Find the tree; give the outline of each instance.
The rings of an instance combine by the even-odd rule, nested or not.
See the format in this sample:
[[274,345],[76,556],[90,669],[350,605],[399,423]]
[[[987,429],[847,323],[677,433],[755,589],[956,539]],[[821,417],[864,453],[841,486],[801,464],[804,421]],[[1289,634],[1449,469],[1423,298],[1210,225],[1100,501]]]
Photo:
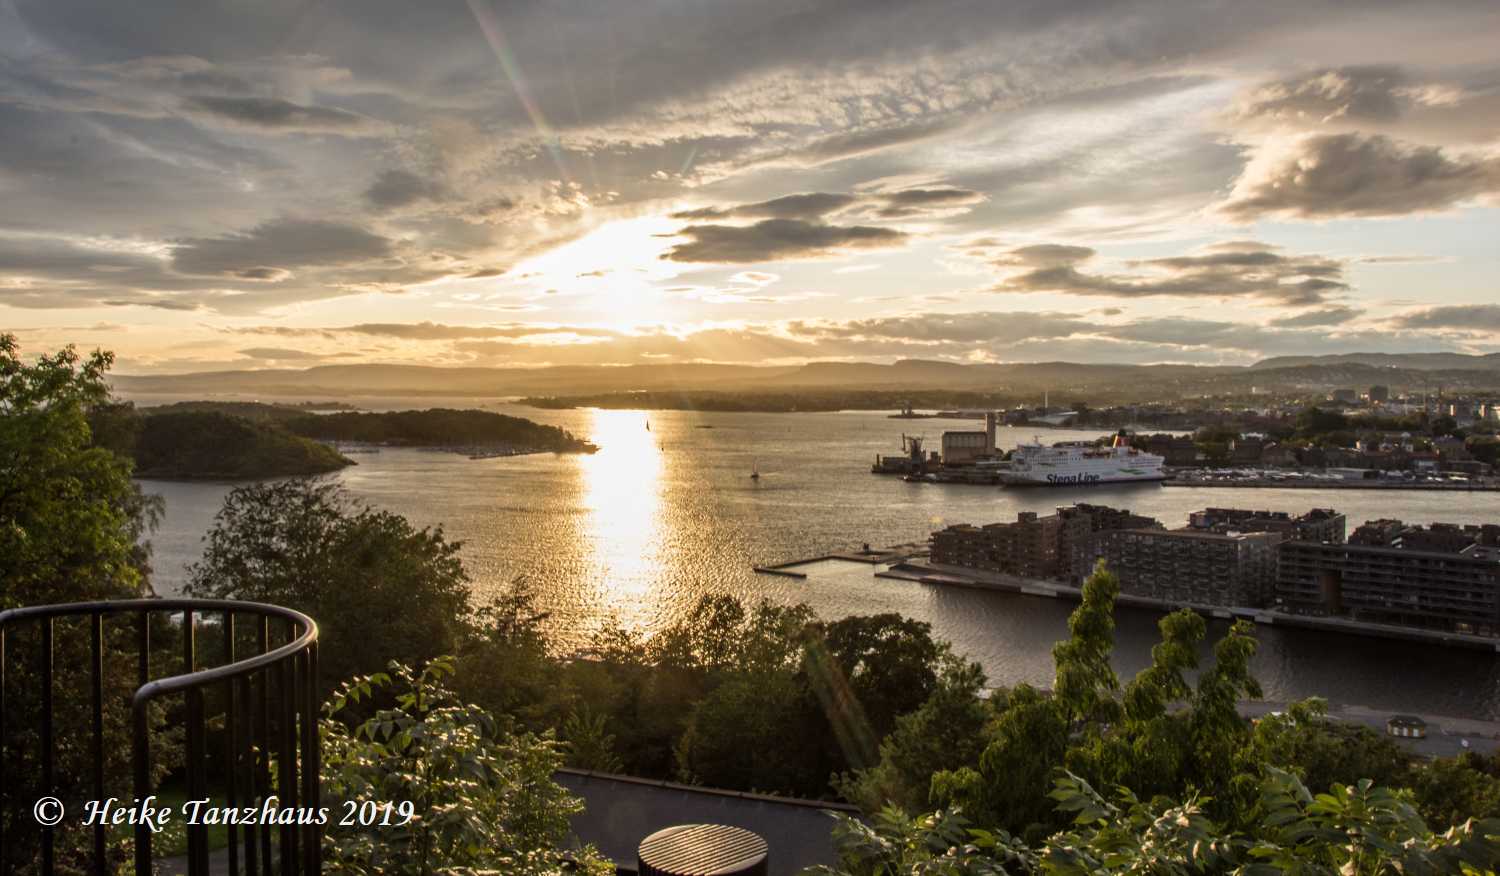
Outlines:
[[813,711],[806,689],[792,672],[785,670],[767,670],[732,674],[697,704],[676,748],[679,780],[716,787],[801,796],[818,796],[827,786],[830,770],[815,753],[816,747],[807,745],[817,728],[809,719]]
[[84,359],[71,347],[28,364],[22,360],[14,334],[0,334],[0,608],[91,599],[141,596],[147,589],[147,550],[141,539],[155,525],[160,501],[146,498],[132,480],[129,460],[93,442],[88,420],[90,411],[109,402],[105,375],[114,360],[111,353],[97,351]]
[[[1250,747],[1245,751],[1244,766],[1271,764],[1292,772],[1309,788],[1320,790],[1339,784],[1353,785],[1363,778],[1372,779],[1378,784],[1396,787],[1411,785],[1414,779],[1412,754],[1393,739],[1366,726],[1326,718],[1326,703],[1317,697],[1290,704],[1283,713],[1268,715],[1255,723]],[[1416,772],[1424,776],[1438,763]],[[1435,819],[1434,823],[1447,825],[1454,822]]]
[[209,532],[202,560],[191,567],[186,591],[193,596],[261,601],[301,610],[319,623],[323,679],[337,679],[377,670],[393,659],[420,664],[456,650],[470,630],[469,581],[458,556],[459,544],[445,540],[441,530],[416,529],[402,516],[355,503],[336,484],[302,479],[240,486],[229,493]]
[[1068,620],[1069,637],[1057,643],[1053,650],[1056,671],[1054,695],[1069,720],[1077,725],[1089,721],[1109,723],[1118,718],[1119,706],[1115,698],[1120,684],[1110,662],[1114,644],[1114,603],[1119,590],[1118,579],[1100,562],[1083,585],[1081,603]]
[[[146,535],[154,527],[161,505],[132,483],[130,461],[98,443],[89,424],[91,413],[111,405],[105,376],[115,357],[98,351],[84,357],[70,347],[30,362],[22,359],[15,335],[0,333],[0,610],[22,606],[142,596],[149,592]],[[37,672],[40,639],[34,626],[13,631],[7,638],[5,785],[0,805],[6,841],[0,856],[15,865],[36,859],[38,827],[23,804],[55,789],[40,787],[41,681]],[[54,740],[54,787],[66,800],[86,797],[92,771],[89,735],[61,733]],[[104,675],[104,743],[106,751],[128,750],[130,734],[129,694],[135,689],[134,674],[107,663]],[[75,720],[86,727],[89,675],[60,670],[54,680],[54,711],[60,728]],[[73,622],[58,623],[52,661],[60,668],[89,665],[89,643]],[[82,827],[66,823],[58,829],[58,863],[64,868],[85,860],[92,840]],[[158,733],[154,778],[175,762],[177,749]],[[106,625],[104,648],[127,650],[130,633],[118,625]],[[126,761],[106,762],[106,779],[112,783],[130,782]],[[158,707],[149,712],[153,729],[161,727],[164,711]],[[158,630],[162,642],[170,642],[170,630]]]
[[932,776],[941,772],[958,769],[977,760],[984,744],[984,727],[993,715],[989,707],[979,696],[985,678],[978,664],[946,656],[934,691],[919,708],[896,719],[894,730],[880,742],[878,764],[840,777],[834,784],[841,795],[868,812],[876,812],[891,804],[908,811],[919,811],[931,803]]
[[[341,801],[390,801],[409,808],[407,817],[398,809],[387,825],[383,818],[370,825],[343,825],[331,818],[325,843],[325,865],[330,871],[366,876],[427,876],[468,868],[490,869],[518,876],[552,876],[565,870],[603,876],[615,870],[591,848],[569,853],[563,850],[570,834],[569,820],[583,805],[552,779],[563,758],[558,744],[551,738],[512,730],[478,707],[461,703],[441,680],[454,672],[452,659],[439,657],[420,671],[394,662],[388,672],[354,679],[342,686],[326,708],[321,724],[323,791],[332,811],[339,812]],[[351,728],[340,720],[347,705],[386,692],[396,703]]]

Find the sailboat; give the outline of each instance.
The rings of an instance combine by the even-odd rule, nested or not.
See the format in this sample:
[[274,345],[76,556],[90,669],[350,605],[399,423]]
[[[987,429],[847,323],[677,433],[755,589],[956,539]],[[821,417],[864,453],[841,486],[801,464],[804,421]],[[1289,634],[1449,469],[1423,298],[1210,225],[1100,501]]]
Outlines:
[[760,475],[758,471],[758,464],[754,463],[752,465],[752,473],[749,478],[754,481],[758,481],[760,479]]

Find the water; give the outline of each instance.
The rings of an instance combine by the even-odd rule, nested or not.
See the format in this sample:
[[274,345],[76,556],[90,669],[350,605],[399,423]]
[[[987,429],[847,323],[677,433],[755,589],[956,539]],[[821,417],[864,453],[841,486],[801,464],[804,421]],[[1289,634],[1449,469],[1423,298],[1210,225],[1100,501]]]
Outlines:
[[[805,581],[752,573],[752,567],[854,547],[924,540],[932,529],[954,523],[989,523],[1079,500],[1124,507],[1179,526],[1190,512],[1211,505],[1301,512],[1315,505],[1336,507],[1354,524],[1377,517],[1467,523],[1500,522],[1500,493],[1465,493],[1166,488],[1149,485],[1040,490],[909,483],[868,473],[874,454],[898,452],[902,433],[924,432],[934,443],[944,429],[976,428],[953,421],[894,420],[873,412],[794,414],[539,410],[489,403],[493,409],[565,427],[601,445],[595,456],[542,455],[472,461],[458,454],[399,449],[352,457],[360,463],[335,475],[355,496],[463,541],[463,557],[480,598],[522,575],[534,582],[560,641],[575,645],[612,619],[649,631],[684,614],[704,592],[805,603],[827,618],[892,610],[927,622],[960,653],[982,662],[993,683],[1051,684],[1051,644],[1065,634],[1070,602],[875,578],[865,564],[821,563]],[[1270,700],[1320,695],[1340,704],[1500,720],[1500,658],[1490,653],[1261,626],[1255,670]],[[166,519],[154,538],[157,590],[176,592],[230,484],[150,482],[145,487],[166,497]],[[1118,614],[1116,666],[1128,675],[1149,663],[1158,613],[1122,609]],[[433,406],[440,400],[360,401],[373,409]],[[1035,430],[1001,429],[1002,447],[1030,438]],[[1226,627],[1211,623],[1211,640]],[[1043,439],[1083,436],[1057,432]]]

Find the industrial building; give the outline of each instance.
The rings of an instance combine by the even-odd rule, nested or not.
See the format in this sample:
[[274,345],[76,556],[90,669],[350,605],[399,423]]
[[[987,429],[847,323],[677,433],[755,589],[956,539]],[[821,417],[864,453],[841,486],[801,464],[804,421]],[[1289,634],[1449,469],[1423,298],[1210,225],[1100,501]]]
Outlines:
[[1408,525],[1398,520],[1378,520],[1365,523],[1352,534],[1347,545],[1293,541],[1281,545],[1276,590],[1277,599],[1290,611],[1482,635],[1500,635],[1500,526]]
[[996,442],[996,416],[994,412],[985,412],[985,427],[983,431],[945,431],[941,438],[941,460],[943,465],[950,466],[971,464],[980,459],[1000,457]]

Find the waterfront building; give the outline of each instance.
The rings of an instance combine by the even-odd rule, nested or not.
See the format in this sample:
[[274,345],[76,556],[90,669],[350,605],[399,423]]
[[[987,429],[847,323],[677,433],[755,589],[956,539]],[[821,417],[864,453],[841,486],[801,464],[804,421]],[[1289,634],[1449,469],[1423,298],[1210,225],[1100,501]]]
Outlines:
[[1389,401],[1390,397],[1390,392],[1388,387],[1384,385],[1372,385],[1368,392],[1368,397],[1371,403],[1383,404]]
[[983,458],[998,457],[999,453],[996,445],[996,416],[994,412],[984,413],[985,427],[984,431],[944,431],[941,440],[941,460],[944,465],[967,465]]
[[930,559],[933,563],[957,566],[1030,578],[1053,579],[1059,575],[1059,518],[1055,516],[1040,517],[1034,512],[1021,512],[1014,523],[994,523],[979,527],[968,525],[955,525],[933,533],[931,537]]
[[1261,532],[1280,533],[1287,539],[1307,541],[1344,543],[1346,539],[1346,520],[1344,515],[1332,509],[1313,509],[1295,518],[1286,512],[1217,508],[1208,508],[1189,515],[1189,528],[1199,531],[1227,534],[1235,532]]
[[1096,540],[1096,553],[1119,579],[1120,592],[1176,604],[1246,607],[1266,605],[1273,595],[1276,578],[1277,546],[1285,537],[1276,532],[1238,532],[1226,534],[1193,530],[1132,529],[1102,533]]
[[1466,526],[1439,523],[1426,527],[1405,524],[1399,520],[1382,519],[1368,522],[1354,531],[1346,545],[1291,541],[1281,545],[1276,586],[1276,598],[1290,610],[1318,615],[1345,616],[1358,620],[1482,635],[1500,635],[1500,525]]
[[1079,503],[1071,506],[1058,507],[1056,514],[1059,521],[1058,538],[1059,578],[1072,584],[1078,584],[1091,573],[1098,557],[1097,542],[1100,533],[1129,529],[1147,529],[1160,528],[1161,524],[1153,518],[1137,515],[1127,509],[1116,509],[1107,506]]

